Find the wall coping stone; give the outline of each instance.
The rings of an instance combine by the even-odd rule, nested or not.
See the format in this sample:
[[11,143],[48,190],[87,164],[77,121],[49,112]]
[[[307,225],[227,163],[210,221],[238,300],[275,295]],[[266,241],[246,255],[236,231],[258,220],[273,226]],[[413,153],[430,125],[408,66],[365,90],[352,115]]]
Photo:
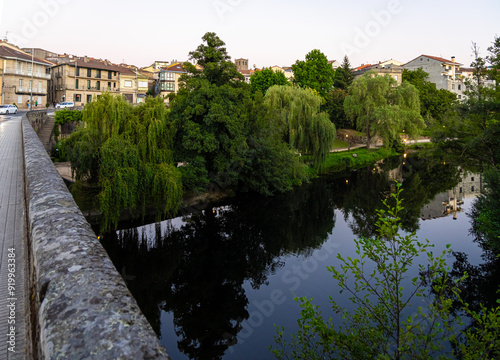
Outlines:
[[23,135],[29,245],[33,254],[34,288],[40,303],[38,307],[39,347],[43,359],[170,359],[133,297],[71,195],[29,122],[23,115]]

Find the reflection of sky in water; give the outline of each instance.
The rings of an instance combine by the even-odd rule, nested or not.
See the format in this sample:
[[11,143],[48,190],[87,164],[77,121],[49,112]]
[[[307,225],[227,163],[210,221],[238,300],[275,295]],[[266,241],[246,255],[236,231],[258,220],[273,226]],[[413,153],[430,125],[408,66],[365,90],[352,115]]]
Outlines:
[[[352,310],[347,293],[340,295],[331,274],[325,267],[340,264],[336,257],[338,252],[345,256],[355,256],[355,243],[351,240],[355,237],[349,225],[353,218],[349,217],[345,222],[341,210],[335,210],[336,222],[333,231],[320,249],[312,251],[308,256],[291,254],[281,256],[284,266],[268,276],[269,284],[254,290],[248,280],[243,285],[248,301],[249,318],[242,322],[242,329],[238,334],[238,343],[227,350],[223,359],[273,359],[272,353],[267,350],[267,346],[273,344],[274,324],[284,326],[289,332],[297,330],[296,320],[300,317],[300,308],[297,302],[293,300],[295,296],[306,296],[314,299],[313,303],[320,306],[325,316],[331,316],[328,296],[332,296],[340,304]],[[469,235],[470,221],[466,214],[473,200],[466,198],[463,207],[464,211],[458,213],[455,221],[451,215],[425,221],[420,220],[420,228],[416,234],[421,242],[427,239],[436,246],[432,249],[436,254],[442,252],[447,244],[451,244],[454,251],[462,251],[467,253],[472,264],[480,264],[482,252]],[[162,343],[174,360],[188,358],[176,348],[178,339],[173,327],[173,314],[162,311],[161,320]],[[162,223],[162,227],[171,226],[179,229],[184,222],[180,217]],[[154,225],[143,227],[145,233],[154,234]],[[408,274],[408,279],[418,274],[416,265]],[[409,312],[415,311],[421,300],[414,298],[416,302]],[[447,259],[450,267],[454,260],[454,256]]]
[[[235,332],[238,342],[225,351],[223,359],[274,359],[267,346],[273,345],[274,323],[286,327],[288,335],[296,330],[301,308],[293,297],[304,296],[310,297],[326,316],[332,316],[329,296],[348,310],[353,310],[347,293],[341,294],[326,266],[339,266],[338,255],[356,257],[354,240],[360,233],[373,234],[377,208],[382,207],[381,201],[394,187],[392,175],[401,171],[401,164],[394,162],[386,164],[381,163],[379,169],[362,169],[343,176],[321,177],[291,193],[264,199],[238,197],[225,206],[208,207],[198,213],[136,228],[140,244],[147,244],[148,256],[139,260],[140,253],[134,253],[134,234],[118,230],[118,237],[131,242],[125,254],[127,260],[142,265],[151,271],[167,275],[166,279],[142,271],[142,281],[164,293],[154,297],[143,296],[145,288],[138,285],[139,297],[146,303],[147,311],[159,327],[161,342],[173,359],[188,359],[178,348],[178,342],[182,340],[184,349],[188,339],[190,351],[196,352],[199,338],[180,339],[175,332],[202,337],[208,334],[209,341],[200,341],[204,354],[222,343],[222,350],[208,353],[219,354],[232,342],[225,337],[223,321],[229,321],[232,325],[241,324],[241,330]],[[469,235],[470,221],[467,212],[473,201],[471,197],[459,195],[471,190],[470,174],[455,187],[455,191],[442,191],[456,183],[457,168],[420,161],[414,171],[406,171],[403,187],[403,200],[405,228],[416,229],[419,241],[423,242],[427,239],[436,246],[431,251],[439,255],[450,243],[454,251],[467,253],[471,264],[480,264],[482,251]],[[449,201],[460,197],[462,211],[450,212]],[[407,274],[409,279],[419,275],[417,261]],[[416,298],[408,315],[414,312],[418,305],[426,305]],[[159,229],[165,243],[157,245],[156,234]],[[451,267],[456,258],[451,256],[446,260]],[[167,309],[156,315],[152,315],[158,307]],[[162,283],[172,285],[172,293]],[[133,271],[134,264],[125,265]],[[425,265],[426,256],[419,259]],[[408,280],[403,286],[408,289]]]

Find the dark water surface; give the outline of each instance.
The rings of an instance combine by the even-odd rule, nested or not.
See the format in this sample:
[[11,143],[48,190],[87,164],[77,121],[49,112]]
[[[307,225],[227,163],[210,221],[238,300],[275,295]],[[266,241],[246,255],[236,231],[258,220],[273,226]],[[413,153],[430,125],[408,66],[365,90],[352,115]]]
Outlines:
[[[328,299],[329,294],[340,303],[348,305],[326,267],[338,264],[337,253],[347,256],[354,254],[354,237],[375,235],[376,209],[382,208],[382,202],[394,189],[396,180],[402,182],[404,203],[403,227],[406,232],[416,231],[420,240],[429,239],[441,251],[450,243],[453,250],[468,255],[458,264],[464,267],[483,263],[482,251],[469,234],[470,220],[466,213],[482,186],[482,176],[462,170],[458,165],[413,158],[386,161],[374,166],[347,173],[321,177],[292,192],[269,198],[240,196],[219,204],[208,204],[198,211],[160,223],[125,229],[104,236],[103,244],[170,356],[175,359],[273,359],[266,346],[273,344],[274,324],[283,325],[288,331],[295,331],[300,308],[293,298],[297,296],[312,297],[326,315],[330,315]],[[489,280],[478,270],[486,287]],[[450,267],[456,259],[452,257],[448,259]]]

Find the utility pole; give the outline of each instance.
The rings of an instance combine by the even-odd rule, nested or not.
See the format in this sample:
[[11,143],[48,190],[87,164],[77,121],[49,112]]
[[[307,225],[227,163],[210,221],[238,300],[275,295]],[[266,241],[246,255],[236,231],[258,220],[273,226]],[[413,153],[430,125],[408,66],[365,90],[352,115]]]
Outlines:
[[29,109],[32,110],[33,96],[33,90],[32,92],[33,84],[33,78],[34,66],[33,68],[34,62],[34,48],[32,48],[32,61],[31,66],[32,64],[31,73],[30,91],[30,103],[29,101],[30,106]]

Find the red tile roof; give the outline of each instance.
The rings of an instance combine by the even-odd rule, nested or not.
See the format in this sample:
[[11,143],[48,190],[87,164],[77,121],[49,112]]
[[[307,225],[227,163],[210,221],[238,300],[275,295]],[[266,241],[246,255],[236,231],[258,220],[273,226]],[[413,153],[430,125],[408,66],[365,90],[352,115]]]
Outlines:
[[50,66],[55,65],[52,62],[42,59],[36,57],[32,57],[32,55],[24,52],[20,50],[16,50],[7,46],[3,45],[0,42],[0,57],[4,57],[8,58],[9,57],[16,58],[28,61],[32,61],[32,60],[38,63],[41,63]]
[[430,58],[437,61],[445,63],[453,64],[458,65],[463,65],[463,64],[456,62],[451,61],[453,60],[444,59],[444,58],[427,55],[422,54],[422,55],[419,56],[405,64],[404,65],[408,64],[408,63],[417,59],[421,57],[425,57]]

